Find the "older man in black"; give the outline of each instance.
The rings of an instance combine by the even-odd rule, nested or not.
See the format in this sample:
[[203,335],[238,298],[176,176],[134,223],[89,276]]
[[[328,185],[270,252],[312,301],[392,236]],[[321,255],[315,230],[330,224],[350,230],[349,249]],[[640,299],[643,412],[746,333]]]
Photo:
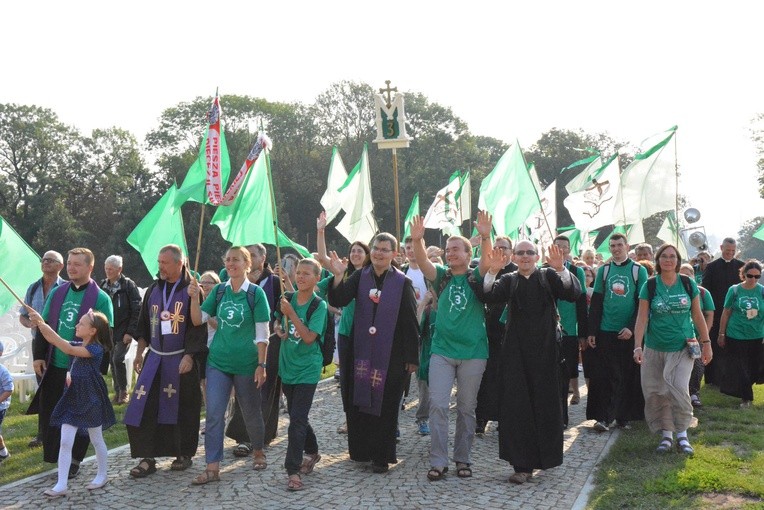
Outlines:
[[[716,310],[723,310],[725,297],[729,288],[735,284],[740,283],[740,270],[744,264],[742,260],[735,258],[736,250],[736,240],[728,237],[724,239],[720,247],[721,251],[721,258],[714,260],[707,265],[703,275],[703,285],[711,294]],[[719,326],[722,313],[716,313],[714,316],[713,325],[709,333],[714,355],[713,361],[705,367],[705,383],[718,385],[721,378],[721,371],[724,370],[725,352],[718,346]]]

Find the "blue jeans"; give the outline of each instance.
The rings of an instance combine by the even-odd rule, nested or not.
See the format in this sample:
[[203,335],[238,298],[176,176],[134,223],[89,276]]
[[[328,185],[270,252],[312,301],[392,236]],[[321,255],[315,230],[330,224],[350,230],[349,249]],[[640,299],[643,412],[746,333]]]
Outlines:
[[232,385],[235,389],[253,450],[257,451],[263,449],[264,433],[264,424],[262,414],[260,392],[254,380],[254,374],[241,375],[227,374],[208,364],[206,371],[206,411],[205,454],[207,463],[220,462],[223,458],[224,429],[225,425],[225,413],[231,393]]
[[318,453],[317,439],[308,420],[308,415],[312,405],[313,398],[317,384],[282,384],[283,392],[286,398],[290,421],[288,429],[288,440],[287,451],[284,465],[289,476],[299,473],[303,458],[303,452],[309,455]]

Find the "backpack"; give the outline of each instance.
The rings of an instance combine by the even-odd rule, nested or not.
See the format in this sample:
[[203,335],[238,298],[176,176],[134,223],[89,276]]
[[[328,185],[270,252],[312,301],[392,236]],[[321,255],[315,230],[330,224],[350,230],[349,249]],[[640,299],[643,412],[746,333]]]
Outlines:
[[[322,356],[322,366],[325,367],[334,362],[333,359],[336,341],[333,335],[321,335],[319,334],[316,340],[318,341]],[[323,300],[323,299],[316,295],[312,300],[308,307],[306,314],[306,322],[309,323],[313,314]],[[282,296],[291,303],[291,299],[295,292],[286,291]],[[279,305],[277,306],[277,310],[281,313]]]

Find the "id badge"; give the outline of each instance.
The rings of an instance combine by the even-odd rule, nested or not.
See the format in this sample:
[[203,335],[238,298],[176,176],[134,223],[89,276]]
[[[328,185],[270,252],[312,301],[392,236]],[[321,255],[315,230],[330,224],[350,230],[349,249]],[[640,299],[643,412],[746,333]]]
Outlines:
[[168,320],[162,320],[161,323],[161,334],[164,335],[168,335],[172,333],[172,322]]
[[746,312],[747,317],[749,320],[752,319],[756,318],[758,314],[758,309],[747,309]]

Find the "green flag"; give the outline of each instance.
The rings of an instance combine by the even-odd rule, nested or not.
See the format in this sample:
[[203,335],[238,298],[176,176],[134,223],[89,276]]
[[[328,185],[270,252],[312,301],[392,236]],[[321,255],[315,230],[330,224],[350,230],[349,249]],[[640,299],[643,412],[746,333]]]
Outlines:
[[675,245],[679,252],[679,254],[685,261],[688,260],[688,252],[683,240],[680,235],[681,226],[677,224],[675,213],[673,210],[669,210],[667,215],[656,236],[658,238],[669,244]]
[[[259,157],[246,177],[239,192],[233,202],[227,206],[219,206],[210,223],[218,226],[221,232],[222,237],[234,245],[244,246],[259,243],[275,245],[273,209],[269,184],[267,167],[269,154],[264,154]],[[279,229],[278,234],[278,246],[283,247],[291,247],[307,258],[311,253],[304,247],[292,241]]]
[[764,241],[764,224],[762,224],[762,225],[757,231],[752,234],[752,237],[756,238],[760,240]]
[[[207,170],[206,161],[206,148],[207,134],[206,131],[201,142],[197,158],[189,168],[176,196],[176,205],[181,205],[186,202],[190,201],[201,203],[210,204],[209,200],[207,196],[206,185]],[[221,148],[221,181],[224,185],[225,190],[230,173],[231,168],[226,139],[223,130],[220,134]]]
[[[30,284],[39,279],[42,275],[40,267],[40,257],[2,217],[0,217],[0,259],[2,263],[0,267],[0,275],[3,279],[22,300]],[[0,315],[4,314],[18,303],[11,293],[4,286],[0,286]]]
[[180,205],[177,201],[179,190],[173,185],[159,200],[127,237],[127,242],[138,251],[150,275],[154,277],[158,272],[158,265],[157,258],[160,248],[168,244],[174,244],[179,245],[184,254],[188,254]]
[[498,234],[510,234],[524,223],[528,217],[541,207],[538,195],[533,183],[518,141],[505,152],[489,175],[482,182],[480,188],[479,209],[487,211],[493,215],[493,224]]
[[409,209],[405,217],[404,224],[405,222],[405,227],[403,239],[401,241],[405,240],[410,234],[410,224],[414,217],[414,216],[419,215],[419,194],[420,193],[416,192],[413,198]]

